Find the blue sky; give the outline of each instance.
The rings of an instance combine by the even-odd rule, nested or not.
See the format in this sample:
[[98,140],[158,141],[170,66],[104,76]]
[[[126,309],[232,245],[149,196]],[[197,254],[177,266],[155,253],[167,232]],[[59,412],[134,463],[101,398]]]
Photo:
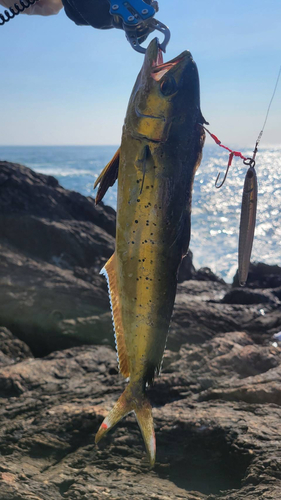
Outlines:
[[[141,65],[143,57],[131,49],[122,31],[116,30],[101,31],[88,27],[77,27],[62,11],[59,15],[46,18],[35,16],[20,16],[0,29],[0,63],[1,67],[0,90],[1,100],[0,145],[70,145],[119,144],[122,126],[131,89]],[[261,128],[281,62],[281,0],[200,0],[159,0],[160,11],[156,16],[170,27],[172,35],[165,59],[170,59],[185,49],[189,49],[198,65],[201,82],[201,106],[204,116],[210,123],[210,129],[225,143],[232,147],[253,145]],[[281,81],[271,111],[262,144],[281,144]]]

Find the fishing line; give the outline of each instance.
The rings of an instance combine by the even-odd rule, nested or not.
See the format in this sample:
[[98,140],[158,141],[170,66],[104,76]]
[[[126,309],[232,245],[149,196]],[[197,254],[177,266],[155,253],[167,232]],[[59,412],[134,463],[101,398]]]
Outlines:
[[253,168],[255,167],[255,161],[256,155],[258,151],[258,147],[262,137],[268,118],[272,103],[275,96],[281,74],[281,66],[280,66],[278,74],[273,92],[268,106],[264,122],[261,130],[256,141],[255,147],[254,149],[252,158],[247,158],[243,156],[241,152],[234,151],[227,147],[223,145],[219,139],[206,128],[203,124],[199,124],[212,138],[216,143],[216,144],[225,149],[229,151],[229,159],[226,171],[222,182],[218,186],[218,181],[220,176],[220,172],[218,175],[215,182],[215,188],[221,188],[225,182],[234,156],[240,157],[243,161],[244,164]]
[[[264,131],[264,129],[266,125],[270,110],[276,92],[280,77],[281,71],[281,65],[280,67],[275,85],[272,96],[267,109],[265,120],[259,135],[256,142],[254,152],[253,151],[252,163],[255,162],[255,158],[258,151],[258,147]],[[244,164],[248,165],[248,164],[247,162],[246,164],[244,159]]]
[[240,286],[245,286],[248,276],[251,255],[254,237],[256,218],[258,191],[257,177],[255,169],[255,162],[258,149],[268,118],[270,110],[278,85],[281,73],[281,65],[280,67],[276,82],[266,113],[264,122],[255,144],[252,158],[247,158],[243,156],[241,152],[234,151],[223,145],[219,139],[201,124],[203,128],[219,146],[229,151],[229,159],[226,171],[222,182],[218,185],[220,174],[216,177],[215,188],[221,188],[225,181],[234,156],[237,156],[243,159],[243,163],[249,167],[245,176],[242,200],[240,222],[239,233],[238,256],[238,278]]

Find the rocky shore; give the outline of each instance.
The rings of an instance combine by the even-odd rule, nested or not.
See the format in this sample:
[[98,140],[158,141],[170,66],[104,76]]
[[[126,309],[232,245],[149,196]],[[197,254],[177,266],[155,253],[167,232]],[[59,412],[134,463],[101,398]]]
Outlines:
[[63,189],[53,177],[37,174],[22,166],[0,161],[0,334],[0,486],[0,500],[12,500],[169,499],[209,500],[264,499],[281,499],[281,455],[280,440],[281,394],[281,324],[281,267],[252,264],[246,289],[237,288],[236,276],[233,285],[226,284],[207,269],[194,270],[191,252],[183,262],[173,318],[161,375],[150,390],[157,437],[157,462],[154,470],[149,469],[140,432],[133,416],[126,417],[97,448],[93,439],[101,421],[123,390],[125,383],[118,373],[106,282],[98,272],[114,251],[115,211],[103,205],[96,207],[92,199]]

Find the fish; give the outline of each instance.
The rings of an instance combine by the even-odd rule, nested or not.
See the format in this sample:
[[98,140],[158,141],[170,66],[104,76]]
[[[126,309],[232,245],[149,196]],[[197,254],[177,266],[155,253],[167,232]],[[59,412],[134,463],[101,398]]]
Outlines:
[[177,274],[182,259],[187,253],[190,237],[190,222],[192,191],[194,175],[201,162],[205,133],[199,123],[205,122],[200,110],[200,94],[198,70],[190,52],[186,51],[165,64],[157,37],[148,46],[142,67],[132,91],[123,128],[121,146],[94,184],[98,189],[96,202],[100,202],[109,186],[118,178],[116,237],[115,252],[101,271],[107,279],[111,304],[120,372],[129,381],[124,392],[102,423],[94,441],[99,442],[117,422],[129,413],[134,412],[143,437],[150,465],[155,463],[156,445],[151,406],[145,391],[160,371],[174,304],[177,284]]
[[256,220],[257,202],[258,194],[257,177],[255,168],[251,166],[248,169],[245,178],[242,199],[239,235],[238,264],[238,277],[240,286],[245,286],[247,280],[254,236]]

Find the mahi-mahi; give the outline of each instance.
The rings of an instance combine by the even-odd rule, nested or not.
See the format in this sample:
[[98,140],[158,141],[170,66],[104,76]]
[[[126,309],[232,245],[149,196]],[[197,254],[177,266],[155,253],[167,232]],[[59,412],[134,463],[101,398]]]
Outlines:
[[128,386],[101,425],[96,436],[96,443],[123,417],[133,410],[142,433],[151,465],[155,462],[156,448],[151,406],[146,395],[146,389],[160,370],[175,298],[179,265],[189,246],[191,202],[194,175],[200,163],[205,136],[203,128],[199,124],[204,122],[200,109],[200,96],[198,70],[189,51],[185,51],[170,62],[164,63],[158,41],[154,38],[148,46],[144,61],[131,95],[124,124],[121,146],[95,183],[99,186],[96,202],[100,201],[108,188],[118,179],[116,246],[115,252],[106,264],[102,271],[107,277],[111,302],[120,370],[123,376],[129,379]]

